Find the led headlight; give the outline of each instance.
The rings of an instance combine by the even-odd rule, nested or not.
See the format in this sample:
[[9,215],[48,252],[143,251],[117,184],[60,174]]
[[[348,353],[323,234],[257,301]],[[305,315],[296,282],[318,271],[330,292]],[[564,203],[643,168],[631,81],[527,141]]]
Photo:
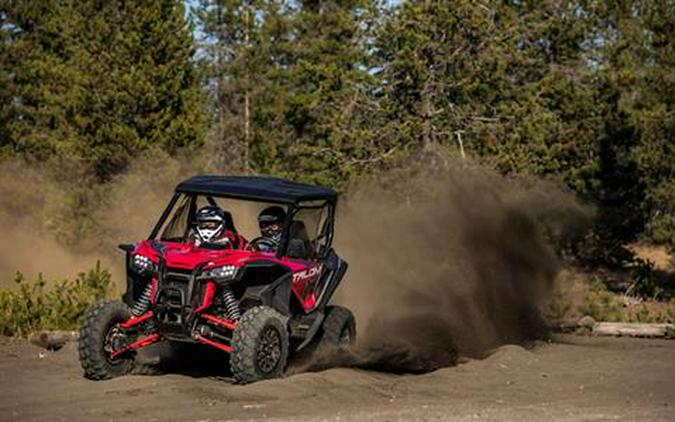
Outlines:
[[154,263],[147,257],[139,254],[133,257],[132,268],[140,274],[148,273],[154,271],[155,267]]
[[231,279],[235,276],[237,271],[237,267],[233,265],[226,265],[219,267],[213,268],[206,270],[202,273],[202,278],[207,278],[221,280],[227,280]]

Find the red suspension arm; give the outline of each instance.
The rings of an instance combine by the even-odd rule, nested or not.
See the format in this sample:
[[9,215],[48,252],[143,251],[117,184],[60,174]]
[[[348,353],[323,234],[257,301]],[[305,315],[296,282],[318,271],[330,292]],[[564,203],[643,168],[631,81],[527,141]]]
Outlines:
[[143,322],[151,318],[152,318],[153,314],[152,311],[149,311],[144,314],[138,317],[133,317],[126,321],[126,322],[119,324],[120,327],[125,328],[130,328]]
[[236,323],[232,320],[219,318],[208,314],[201,314],[201,317],[211,322],[215,323],[231,330],[232,330],[236,327]]
[[119,350],[115,351],[111,353],[111,357],[114,358],[125,352],[138,349],[144,347],[148,346],[159,341],[162,337],[158,334],[153,334],[149,336],[141,339]]

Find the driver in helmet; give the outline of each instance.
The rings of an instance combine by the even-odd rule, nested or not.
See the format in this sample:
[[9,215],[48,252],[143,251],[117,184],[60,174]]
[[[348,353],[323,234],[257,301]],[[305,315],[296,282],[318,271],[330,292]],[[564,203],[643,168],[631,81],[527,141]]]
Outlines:
[[282,230],[283,225],[286,218],[286,213],[282,207],[278,206],[270,206],[261,211],[258,216],[258,220],[261,236],[256,242],[255,246],[257,250],[265,252],[276,252],[281,240]]
[[226,227],[226,217],[224,212],[220,207],[213,205],[208,205],[199,209],[195,214],[196,225],[191,237],[196,247],[206,243],[221,245],[226,248],[240,248],[242,240],[238,234]]

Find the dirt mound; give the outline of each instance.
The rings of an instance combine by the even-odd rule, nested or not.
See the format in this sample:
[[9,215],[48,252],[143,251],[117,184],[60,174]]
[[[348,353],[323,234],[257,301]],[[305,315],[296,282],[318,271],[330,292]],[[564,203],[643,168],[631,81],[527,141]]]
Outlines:
[[536,359],[536,355],[532,352],[519,345],[503,345],[490,352],[488,356],[484,361],[488,364],[495,364],[505,366],[508,364],[517,365],[528,364],[534,359]]

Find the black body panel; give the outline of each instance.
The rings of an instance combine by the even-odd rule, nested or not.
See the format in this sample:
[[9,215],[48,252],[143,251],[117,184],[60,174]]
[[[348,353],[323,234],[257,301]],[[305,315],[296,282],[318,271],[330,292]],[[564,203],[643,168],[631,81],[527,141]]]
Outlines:
[[117,247],[125,252],[126,282],[126,288],[125,292],[122,296],[122,300],[130,307],[132,307],[140,297],[145,287],[150,281],[150,276],[146,277],[141,277],[131,269],[131,253],[136,245],[130,244],[119,244]]
[[182,182],[176,187],[176,192],[187,193],[193,193],[251,200],[255,201],[294,204],[305,201],[324,200],[335,203],[337,199],[337,194],[334,190],[329,188],[298,183],[271,177],[249,176],[229,176],[197,175]]
[[272,307],[284,315],[290,315],[291,311],[290,306],[292,290],[292,273],[288,271],[270,283],[264,284],[251,284],[247,283],[243,294],[239,300],[241,304],[247,307],[251,305],[264,305]]
[[325,263],[327,271],[325,273],[321,282],[324,286],[324,289],[319,298],[317,309],[322,309],[327,305],[336,289],[346,273],[348,267],[348,263],[342,259],[331,249],[328,253]]

